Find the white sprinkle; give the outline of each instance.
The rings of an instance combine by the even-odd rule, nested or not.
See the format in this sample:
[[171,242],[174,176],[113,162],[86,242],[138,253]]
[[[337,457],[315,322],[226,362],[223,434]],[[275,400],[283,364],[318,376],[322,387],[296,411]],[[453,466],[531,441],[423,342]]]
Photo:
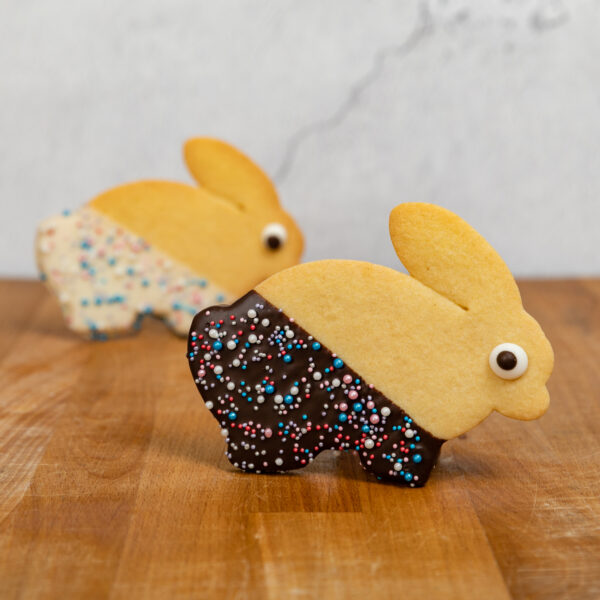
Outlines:
[[299,388],[295,386],[292,386],[290,390],[290,393],[293,395],[297,395],[299,392]]
[[281,466],[283,463],[283,459],[282,459],[278,457],[278,458],[275,459],[275,464],[279,466]]
[[228,382],[226,387],[227,387],[228,390],[232,390],[235,389],[235,383],[230,381],[231,382]]
[[290,329],[289,328],[286,332],[286,337],[290,339],[293,338],[294,338],[295,335],[294,332]]
[[269,319],[266,319],[266,318],[262,320],[262,324],[264,327],[268,327],[270,324],[270,323]]
[[393,470],[400,471],[402,468],[402,464],[400,463],[395,463],[393,468],[395,469]]
[[390,415],[391,411],[389,407],[384,406],[380,411],[382,415],[386,417]]
[[407,429],[405,432],[405,437],[410,438],[411,438],[415,435],[415,431],[411,429]]
[[214,406],[212,401],[207,401],[205,404],[208,409],[211,410],[212,410],[213,406]]
[[219,334],[217,330],[216,329],[212,329],[210,330],[209,331],[209,335],[210,337],[215,339],[219,337]]
[[236,358],[236,359],[233,360],[232,363],[233,366],[236,367],[240,366],[240,360]]
[[248,341],[253,344],[255,344],[256,343],[258,338],[257,337],[255,334],[250,334],[248,338]]
[[227,347],[229,350],[233,350],[236,348],[236,344],[235,341],[231,340],[227,342]]
[[225,428],[221,430],[221,434],[223,437],[227,437],[229,432],[228,433],[228,429]]
[[337,378],[335,378],[334,380],[333,378],[332,385],[334,387],[339,387],[341,385],[341,381]]
[[369,449],[373,448],[375,444],[373,440],[371,439],[366,439],[364,443],[365,448]]
[[204,358],[206,361],[210,361],[212,359],[212,355],[210,353],[206,353],[204,354]]
[[214,372],[217,376],[218,375],[222,374],[223,370],[223,367],[219,365],[217,365],[216,367],[215,365]]
[[322,374],[319,372],[317,371],[313,373],[313,379],[316,381],[318,381],[322,379]]
[[262,395],[259,395],[257,398],[257,402],[260,404],[264,403],[265,399],[266,398]]
[[253,309],[249,309],[247,313],[247,316],[252,319],[256,317],[257,315],[256,311]]
[[279,394],[276,394],[274,398],[274,402],[277,404],[281,404],[283,401],[283,396]]

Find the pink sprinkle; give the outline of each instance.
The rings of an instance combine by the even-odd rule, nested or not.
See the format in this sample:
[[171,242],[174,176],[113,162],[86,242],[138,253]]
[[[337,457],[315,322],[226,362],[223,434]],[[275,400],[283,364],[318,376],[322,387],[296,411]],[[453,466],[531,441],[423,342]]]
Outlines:
[[344,374],[343,381],[344,383],[348,384],[352,382],[352,377],[350,374],[346,374],[345,376]]
[[345,411],[348,409],[348,405],[346,403],[342,402],[339,406],[339,409],[344,412]]
[[358,392],[354,390],[350,390],[352,391],[349,391],[348,396],[351,400],[354,400],[358,398]]
[[374,407],[375,406],[373,401],[371,400],[370,399],[367,403],[367,408],[369,409],[373,409]]
[[266,438],[271,438],[273,433],[271,429],[270,428],[266,428],[264,434]]
[[379,422],[379,416],[376,414],[372,414],[370,417],[370,422],[374,424],[380,423]]

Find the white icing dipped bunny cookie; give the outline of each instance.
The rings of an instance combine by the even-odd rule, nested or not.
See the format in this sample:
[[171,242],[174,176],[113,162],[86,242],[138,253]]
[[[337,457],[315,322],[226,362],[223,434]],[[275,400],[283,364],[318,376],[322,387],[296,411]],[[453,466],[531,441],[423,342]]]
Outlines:
[[294,221],[281,207],[274,187],[264,172],[242,153],[225,143],[214,139],[199,138],[187,141],[184,151],[186,162],[199,187],[164,181],[144,181],[120,186],[102,194],[77,211],[46,219],[37,230],[36,251],[40,274],[59,299],[67,325],[77,333],[97,339],[135,329],[144,314],[160,316],[176,334],[186,335],[193,315],[204,306],[232,301],[270,275],[299,261],[303,245],[302,235]]

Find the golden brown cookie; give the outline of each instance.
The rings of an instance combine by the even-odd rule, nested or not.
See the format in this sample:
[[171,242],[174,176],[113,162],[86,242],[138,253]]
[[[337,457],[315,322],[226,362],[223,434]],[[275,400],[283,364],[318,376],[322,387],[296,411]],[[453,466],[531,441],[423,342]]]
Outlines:
[[327,260],[299,265],[276,273],[231,307],[205,309],[194,318],[188,348],[191,371],[202,396],[228,436],[228,458],[243,470],[269,472],[297,468],[309,463],[320,451],[331,448],[357,450],[363,466],[382,478],[390,478],[412,486],[425,483],[443,442],[470,430],[494,410],[518,419],[533,419],[544,413],[549,403],[545,384],[553,368],[553,350],[536,321],[524,311],[516,283],[502,259],[478,233],[452,212],[430,204],[405,203],[392,210],[389,232],[396,251],[410,274],[359,261]]

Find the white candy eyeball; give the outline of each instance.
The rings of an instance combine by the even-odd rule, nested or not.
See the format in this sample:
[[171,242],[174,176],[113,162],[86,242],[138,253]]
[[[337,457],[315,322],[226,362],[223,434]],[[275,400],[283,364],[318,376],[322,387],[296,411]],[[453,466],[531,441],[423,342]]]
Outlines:
[[490,367],[495,374],[500,377],[507,380],[514,380],[524,374],[528,367],[528,358],[527,354],[523,348],[516,344],[510,343],[502,343],[494,348],[489,355],[489,363]]
[[287,232],[285,227],[279,223],[271,223],[266,225],[262,232],[262,241],[269,250],[277,250],[287,241]]

